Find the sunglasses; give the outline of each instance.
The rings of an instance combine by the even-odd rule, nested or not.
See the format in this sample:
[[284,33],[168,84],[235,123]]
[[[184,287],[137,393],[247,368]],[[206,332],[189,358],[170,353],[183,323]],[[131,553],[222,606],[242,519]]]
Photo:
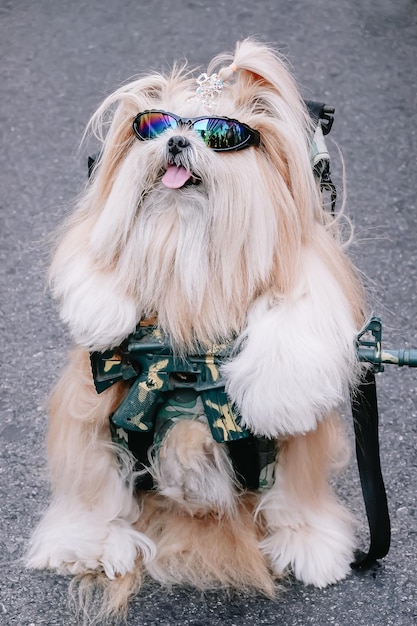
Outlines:
[[182,118],[171,113],[157,110],[150,110],[139,113],[133,120],[133,129],[136,136],[141,140],[155,139],[168,129],[176,129],[180,126],[191,128],[198,134],[207,146],[215,151],[236,151],[251,146],[257,146],[260,142],[260,136],[259,132],[236,120],[225,117],[212,117],[206,116],[194,118]]

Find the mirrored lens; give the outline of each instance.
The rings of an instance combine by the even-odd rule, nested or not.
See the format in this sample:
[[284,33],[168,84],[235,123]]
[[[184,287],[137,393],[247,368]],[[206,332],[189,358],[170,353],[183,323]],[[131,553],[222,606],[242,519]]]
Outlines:
[[245,142],[249,138],[250,132],[243,126],[235,121],[218,118],[206,118],[194,122],[193,127],[200,135],[209,148],[222,150],[235,148]]
[[144,113],[137,116],[134,121],[134,128],[136,133],[143,139],[151,139],[159,136],[166,130],[170,128],[176,128],[177,124],[176,120],[168,114],[156,111],[152,111]]

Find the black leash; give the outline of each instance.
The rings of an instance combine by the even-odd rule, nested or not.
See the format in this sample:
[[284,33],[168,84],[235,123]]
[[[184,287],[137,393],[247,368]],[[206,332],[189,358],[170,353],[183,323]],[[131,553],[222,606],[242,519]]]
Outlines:
[[367,371],[352,400],[352,411],[354,423],[357,462],[370,532],[370,546],[367,553],[358,553],[355,560],[351,565],[352,568],[361,570],[368,569],[374,565],[376,560],[384,557],[389,552],[391,532],[387,498],[380,463],[378,428],[378,410],[375,375],[371,366]]

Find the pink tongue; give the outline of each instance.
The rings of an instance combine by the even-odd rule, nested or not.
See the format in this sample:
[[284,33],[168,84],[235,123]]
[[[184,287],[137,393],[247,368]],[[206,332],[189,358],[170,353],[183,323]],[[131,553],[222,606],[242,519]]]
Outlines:
[[192,175],[182,166],[169,165],[167,170],[162,179],[162,183],[169,188],[179,188],[183,186]]

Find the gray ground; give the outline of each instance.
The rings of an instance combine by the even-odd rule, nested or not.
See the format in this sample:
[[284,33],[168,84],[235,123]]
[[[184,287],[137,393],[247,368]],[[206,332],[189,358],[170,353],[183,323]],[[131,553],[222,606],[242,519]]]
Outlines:
[[[367,278],[375,312],[384,318],[386,347],[417,345],[416,294],[416,168],[417,6],[414,0],[259,0],[139,0],[116,3],[109,0],[0,0],[1,110],[2,151],[0,172],[1,196],[1,319],[2,347],[0,447],[1,555],[0,623],[8,625],[75,625],[67,604],[67,579],[48,573],[26,571],[20,562],[29,536],[49,496],[44,469],[45,399],[62,363],[69,339],[44,288],[47,236],[60,221],[86,174],[85,158],[76,151],[86,121],[105,95],[136,73],[169,65],[176,58],[187,57],[192,65],[203,65],[218,51],[233,49],[236,39],[255,34],[280,46],[289,58],[306,98],[321,99],[336,106],[336,122],[331,135],[343,151],[347,174],[348,210],[357,231],[352,253]],[[217,594],[200,595],[185,588],[161,594],[156,586],[148,585],[129,610],[128,625],[304,625],[308,624],[410,626],[416,620],[416,409],[417,371],[388,368],[378,379],[381,416],[381,453],[392,518],[392,549],[380,567],[322,591],[290,583],[276,603],[257,597],[227,597]],[[362,544],[367,541],[362,500],[354,460],[339,488],[362,521]],[[337,149],[332,145],[336,177],[340,180]]]

